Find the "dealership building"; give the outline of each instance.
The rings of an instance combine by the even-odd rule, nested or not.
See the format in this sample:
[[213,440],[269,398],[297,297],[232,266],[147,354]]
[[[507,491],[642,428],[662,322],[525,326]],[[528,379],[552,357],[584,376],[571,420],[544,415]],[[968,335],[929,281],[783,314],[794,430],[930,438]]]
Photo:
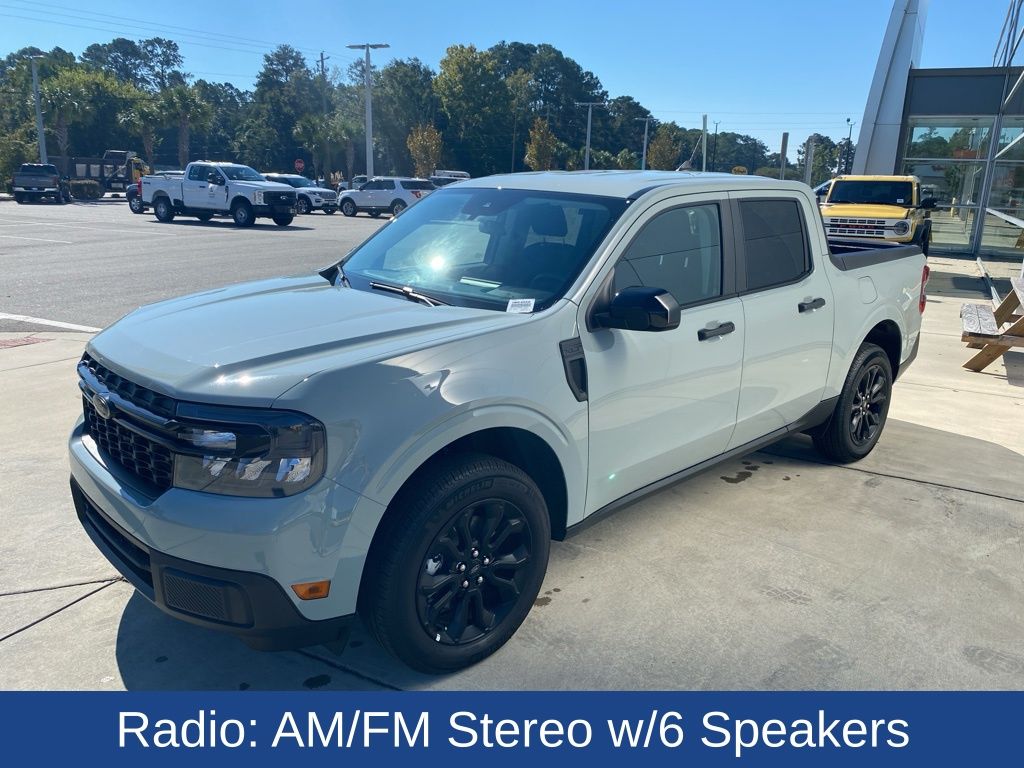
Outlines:
[[998,66],[955,69],[918,69],[928,0],[896,0],[883,43],[864,115],[853,169],[854,173],[909,174],[921,178],[923,196],[935,197],[939,203],[933,214],[932,251],[977,256],[1024,256],[1024,68],[1013,66],[1013,58],[1022,36],[1021,0],[1011,2],[993,61]]

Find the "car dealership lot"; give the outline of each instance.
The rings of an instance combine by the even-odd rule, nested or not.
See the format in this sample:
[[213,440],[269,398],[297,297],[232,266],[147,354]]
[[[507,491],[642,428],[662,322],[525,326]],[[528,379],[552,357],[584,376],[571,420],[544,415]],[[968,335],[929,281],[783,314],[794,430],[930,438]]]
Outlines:
[[[936,258],[920,357],[895,390],[889,425],[874,454],[850,468],[821,464],[802,437],[737,460],[634,504],[564,543],[555,543],[543,593],[523,627],[503,650],[478,666],[453,676],[432,678],[410,672],[384,654],[360,629],[341,655],[322,647],[270,655],[251,651],[237,641],[166,618],[122,582],[80,529],[68,495],[65,437],[81,407],[73,368],[90,334],[0,317],[0,375],[6,395],[0,408],[0,501],[5,534],[0,544],[0,688],[320,688],[324,687],[817,689],[822,688],[1018,688],[1023,684],[1024,564],[1024,365],[1019,354],[981,374],[966,373],[957,315],[962,298],[983,298],[973,263]],[[100,328],[139,304],[246,279],[312,270],[338,257],[387,219],[304,216],[282,230],[267,222],[241,231],[225,219],[203,225],[189,218],[161,225],[150,215],[132,216],[121,201],[64,206],[0,204],[0,313]]]

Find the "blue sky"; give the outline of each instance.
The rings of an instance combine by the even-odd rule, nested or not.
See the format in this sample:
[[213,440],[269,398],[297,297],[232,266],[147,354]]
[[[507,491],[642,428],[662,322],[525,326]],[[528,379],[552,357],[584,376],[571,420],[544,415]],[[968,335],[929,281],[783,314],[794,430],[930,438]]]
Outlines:
[[[251,1],[146,3],[124,0],[84,3],[67,0],[0,0],[0,56],[30,44],[46,49],[58,45],[79,54],[88,43],[116,38],[171,37],[179,41],[189,71],[208,80],[229,81],[243,88],[251,87],[265,51],[284,41],[302,49],[311,60],[323,49],[331,57],[327,66],[345,67],[359,54],[344,47],[349,43],[388,42],[392,49],[376,52],[382,64],[391,58],[417,57],[436,69],[448,45],[460,43],[486,48],[501,40],[552,44],[598,76],[611,96],[632,95],[662,120],[673,120],[686,127],[699,127],[702,113],[709,114],[709,127],[755,135],[777,152],[783,131],[790,131],[790,159],[795,159],[795,147],[812,131],[845,138],[847,116],[859,123],[892,4],[891,0],[722,0],[710,3],[681,0],[649,0],[643,3],[617,0],[473,2],[374,0],[312,3]],[[931,0],[921,65],[925,67],[989,66],[1008,0]]]

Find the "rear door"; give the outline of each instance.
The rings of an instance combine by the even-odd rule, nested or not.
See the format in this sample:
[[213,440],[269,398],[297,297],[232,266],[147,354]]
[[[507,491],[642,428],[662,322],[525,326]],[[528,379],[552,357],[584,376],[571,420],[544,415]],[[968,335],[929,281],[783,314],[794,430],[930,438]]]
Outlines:
[[741,299],[746,330],[742,383],[736,427],[729,448],[740,446],[799,420],[821,402],[831,357],[834,319],[833,295],[823,267],[813,262],[810,234],[807,223],[814,210],[801,196],[767,196],[762,192],[731,193],[737,244],[737,283]]
[[192,164],[184,179],[182,186],[185,206],[189,208],[208,208],[212,206],[211,193],[211,185],[208,180],[209,175],[213,170],[213,166],[198,164]]

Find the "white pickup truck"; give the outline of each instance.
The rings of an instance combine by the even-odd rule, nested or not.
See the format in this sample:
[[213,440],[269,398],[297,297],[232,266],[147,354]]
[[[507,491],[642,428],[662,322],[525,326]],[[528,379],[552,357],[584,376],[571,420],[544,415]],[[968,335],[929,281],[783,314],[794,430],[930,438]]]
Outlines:
[[646,494],[795,433],[807,432],[828,461],[854,462],[872,451],[885,426],[894,381],[917,355],[928,268],[917,246],[866,247],[848,243],[830,251],[814,196],[806,185],[751,176],[657,172],[521,173],[467,180],[434,192],[321,273],[236,285],[140,308],[92,338],[78,368],[85,409],[70,438],[71,489],[82,526],[121,573],[162,610],[187,622],[234,633],[257,647],[276,648],[338,641],[357,612],[386,649],[419,670],[444,671],[472,664],[500,648],[524,621],[544,578],[551,542]]
[[247,166],[231,163],[199,161],[187,164],[183,176],[146,175],[140,180],[142,207],[153,207],[156,218],[162,222],[171,222],[178,215],[194,216],[202,221],[209,221],[216,214],[230,215],[238,227],[251,226],[259,218],[270,218],[279,226],[288,226],[294,219],[297,195],[295,189],[286,184],[267,181],[261,174]]

